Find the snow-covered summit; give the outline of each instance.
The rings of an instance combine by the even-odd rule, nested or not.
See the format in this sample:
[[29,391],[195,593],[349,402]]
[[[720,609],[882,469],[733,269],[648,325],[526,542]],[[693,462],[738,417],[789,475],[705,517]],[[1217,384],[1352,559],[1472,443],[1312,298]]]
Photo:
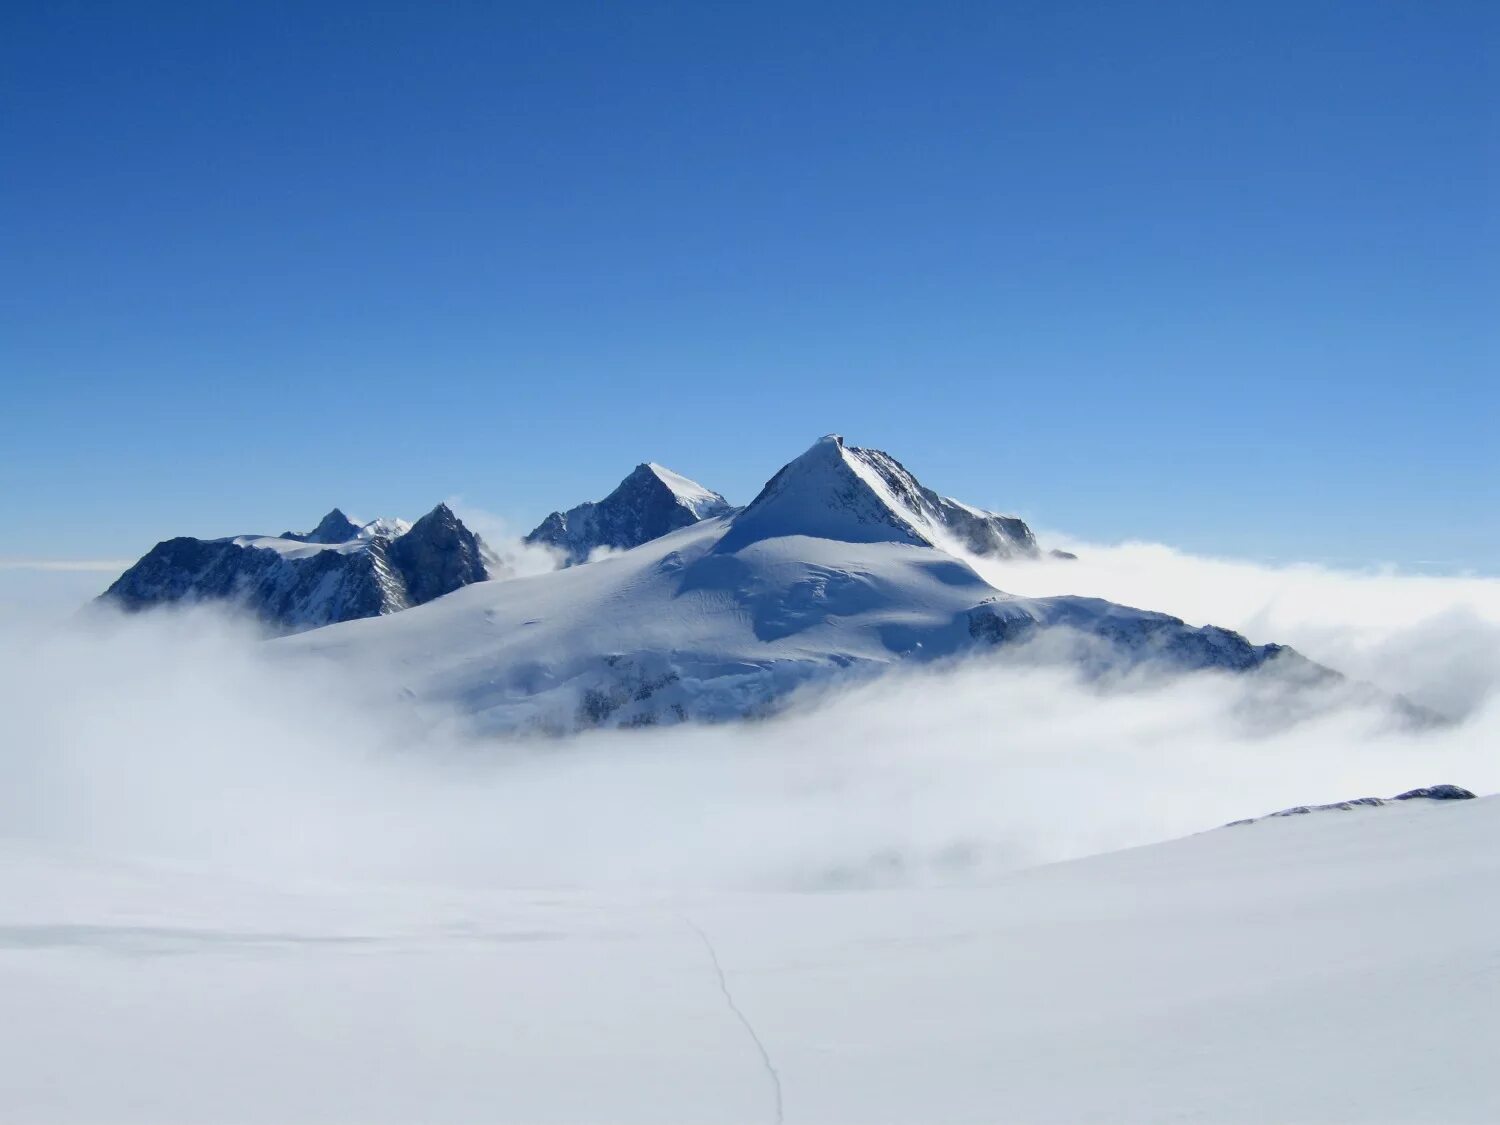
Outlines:
[[561,553],[566,566],[582,563],[599,549],[628,550],[674,530],[729,511],[729,505],[721,495],[684,476],[653,462],[639,464],[603,501],[586,502],[564,512],[553,512],[527,536],[527,542],[549,547]]
[[700,519],[721,514],[729,508],[723,496],[684,476],[654,462],[646,462],[636,468],[635,472],[647,471],[670,490],[679,504],[688,509]]
[[250,612],[276,632],[295,632],[337,622],[394,613],[489,577],[483,544],[443,503],[413,524],[383,517],[358,526],[336,507],[309,533],[286,532],[279,536],[243,535],[210,540],[182,537],[159,543],[115,581],[100,598],[131,611],[180,602],[222,602]]
[[718,549],[729,552],[761,540],[789,536],[808,536],[856,543],[898,542],[996,557],[1036,557],[1038,550],[1034,535],[1021,519],[976,508],[942,496],[921,484],[898,460],[883,451],[847,445],[839,434],[830,434],[818,440],[805,452],[782,468],[735,521]]

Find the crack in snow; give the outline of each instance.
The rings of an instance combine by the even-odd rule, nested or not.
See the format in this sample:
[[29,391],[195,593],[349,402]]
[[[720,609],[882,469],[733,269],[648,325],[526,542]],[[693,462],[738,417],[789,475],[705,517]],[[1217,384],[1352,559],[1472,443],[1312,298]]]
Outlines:
[[714,945],[704,930],[684,916],[683,922],[696,934],[709,956],[722,994],[729,1008],[750,1038],[759,1056],[763,1068],[772,1086],[774,1097],[774,1119],[777,1125],[783,1125],[784,1119],[783,1095],[780,1076],[762,1040],[746,1015],[738,1006],[732,994]]

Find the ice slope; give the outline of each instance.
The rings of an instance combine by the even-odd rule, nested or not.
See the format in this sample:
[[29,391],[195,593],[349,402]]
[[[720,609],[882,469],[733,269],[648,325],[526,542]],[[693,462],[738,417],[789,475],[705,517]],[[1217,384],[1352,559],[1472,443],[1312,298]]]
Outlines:
[[663,466],[650,462],[638,465],[607,497],[597,502],[586,502],[564,512],[553,512],[526,537],[526,542],[554,549],[568,566],[587,561],[595,552],[627,550],[679,528],[729,511],[729,505],[721,495]]
[[444,503],[414,523],[381,518],[357,527],[336,508],[310,533],[285,532],[280,536],[244,535],[211,540],[183,537],[161,542],[117,579],[101,599],[131,611],[180,602],[221,602],[250,612],[275,632],[296,632],[334,622],[394,613],[490,575],[485,547]]
[[1500,800],[1414,801],[1338,815],[1283,818],[1012,875],[983,886],[810,894],[682,894],[264,883],[0,845],[0,1119],[27,1123],[225,1121],[254,1125],[504,1122],[1070,1122],[1492,1122],[1500,1119],[1500,1085],[1492,1076],[1500,1003]]

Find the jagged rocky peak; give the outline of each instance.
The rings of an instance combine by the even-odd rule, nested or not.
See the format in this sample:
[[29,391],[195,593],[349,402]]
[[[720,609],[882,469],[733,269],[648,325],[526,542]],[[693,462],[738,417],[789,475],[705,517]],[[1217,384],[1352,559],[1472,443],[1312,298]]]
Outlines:
[[484,547],[478,536],[468,529],[445,502],[440,504],[414,523],[408,531],[393,541],[387,554],[404,576],[408,596],[413,604],[420,604],[465,585],[488,578]]
[[553,512],[527,536],[527,542],[547,546],[561,554],[565,566],[584,562],[598,550],[627,550],[691,524],[727,513],[731,508],[723,496],[686,477],[650,461],[639,465],[607,496],[598,502],[586,502],[564,512]]
[[336,508],[310,533],[285,532],[280,536],[248,535],[209,540],[182,537],[159,543],[110,586],[100,599],[131,611],[180,602],[216,602],[250,613],[275,632],[293,632],[342,621],[394,613],[489,577],[485,545],[442,503],[413,525],[391,519],[377,519],[359,528]]
[[351,521],[339,508],[334,508],[323,518],[311,532],[301,533],[289,531],[283,533],[279,538],[300,542],[329,545],[347,542],[357,537],[361,530],[360,526]]
[[781,469],[738,517],[719,547],[731,551],[764,539],[798,535],[852,542],[901,542],[959,550],[990,557],[1038,557],[1035,537],[1022,519],[968,506],[925,487],[896,459],[883,451],[847,445],[839,434],[827,434],[804,453]]

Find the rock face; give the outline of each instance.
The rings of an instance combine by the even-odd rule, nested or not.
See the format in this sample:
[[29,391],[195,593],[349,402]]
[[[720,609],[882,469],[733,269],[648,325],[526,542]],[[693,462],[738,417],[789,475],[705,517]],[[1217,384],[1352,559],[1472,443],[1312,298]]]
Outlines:
[[840,435],[827,435],[776,474],[736,520],[720,549],[733,552],[762,539],[797,535],[838,539],[850,542],[894,542],[964,551],[984,557],[1039,557],[1034,535],[1022,519],[968,506],[923,486],[899,461],[882,451],[846,445]]
[[528,543],[544,545],[560,552],[567,567],[581,563],[599,549],[627,550],[694,523],[726,513],[731,508],[722,496],[656,463],[643,463],[630,473],[617,488],[601,501],[583,503],[565,512],[553,512],[525,538]]
[[413,524],[409,531],[391,541],[386,555],[403,581],[409,604],[416,605],[425,603],[468,584],[485,580],[488,575],[481,539],[464,525],[446,504],[440,504]]
[[335,508],[310,532],[204,540],[186,537],[160,542],[109,587],[100,599],[132,612],[172,603],[220,602],[250,612],[276,633],[296,632],[332,623],[394,613],[490,577],[482,542],[442,503],[412,526],[393,520],[376,520],[360,528]]

